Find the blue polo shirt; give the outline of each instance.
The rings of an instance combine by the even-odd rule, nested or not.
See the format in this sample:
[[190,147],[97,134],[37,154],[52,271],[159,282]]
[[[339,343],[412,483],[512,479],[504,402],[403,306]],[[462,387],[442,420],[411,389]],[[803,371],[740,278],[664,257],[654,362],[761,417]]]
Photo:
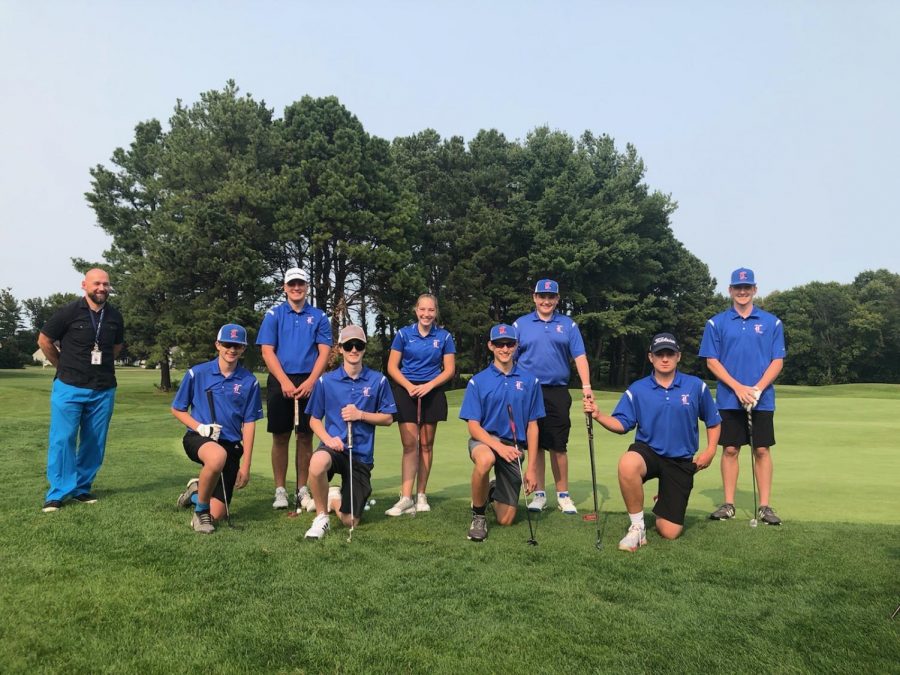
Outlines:
[[[774,359],[785,359],[786,352],[782,322],[775,316],[755,306],[745,320],[733,307],[709,319],[705,327],[698,356],[718,359],[731,376],[741,383],[750,386],[756,383]],[[719,381],[716,398],[719,409],[741,409],[741,403],[731,388]],[[762,393],[756,409],[766,411],[775,411],[775,388],[771,384]]]
[[437,377],[443,371],[443,358],[445,354],[456,354],[454,339],[448,331],[432,324],[428,334],[423,337],[419,332],[417,322],[399,329],[391,344],[391,350],[399,352],[401,356],[401,364],[400,371],[407,379],[413,382],[428,382]]
[[256,341],[257,346],[268,345],[273,347],[283,369],[288,374],[297,374],[310,373],[318,356],[318,345],[322,344],[331,347],[333,343],[331,325],[323,311],[305,302],[300,311],[294,311],[289,302],[283,302],[267,311],[263,319]]
[[244,423],[256,421],[263,417],[259,383],[254,375],[240,364],[230,377],[226,377],[221,373],[217,359],[194,366],[188,370],[180,385],[172,404],[173,409],[186,412],[190,411],[191,416],[199,422],[205,424],[213,423],[213,417],[209,408],[206,392],[212,390],[216,417],[215,422],[222,426],[221,438],[233,442],[242,441],[242,427]]
[[[314,388],[305,412],[318,419],[323,420],[328,434],[339,438],[347,445],[347,422],[341,419],[341,409],[351,403],[364,412],[373,413],[396,413],[397,409],[387,378],[381,373],[364,366],[358,377],[354,379],[347,373],[342,365],[337,368],[321,376]],[[374,464],[374,447],[375,425],[367,422],[357,421],[353,423],[353,460],[368,464]]]
[[668,388],[660,386],[652,374],[635,382],[624,393],[612,414],[628,432],[637,425],[635,440],[647,444],[659,455],[675,459],[693,457],[699,447],[698,419],[702,419],[708,428],[720,425],[721,419],[709,389],[699,378],[676,371],[672,385]]
[[570,361],[586,353],[582,336],[576,323],[570,318],[555,311],[548,321],[541,320],[536,311],[517,319],[513,324],[518,333],[518,342],[517,361],[522,368],[534,374],[542,385],[568,385],[570,374]]
[[464,396],[459,415],[462,420],[475,420],[489,433],[505,439],[512,439],[507,404],[512,405],[517,434],[516,440],[523,445],[526,441],[527,423],[546,416],[539,380],[516,364],[507,376],[492,363],[487,368],[473,376],[469,381]]

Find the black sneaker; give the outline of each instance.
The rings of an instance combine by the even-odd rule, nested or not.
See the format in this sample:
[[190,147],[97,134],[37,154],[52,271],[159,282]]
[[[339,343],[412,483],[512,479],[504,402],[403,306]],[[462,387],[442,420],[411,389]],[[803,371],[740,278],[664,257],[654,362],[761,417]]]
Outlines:
[[73,500],[80,503],[91,504],[96,503],[99,499],[93,494],[89,492],[88,493],[84,493],[74,496]]
[[468,539],[475,542],[483,542],[487,537],[486,516],[483,515],[473,514],[473,518],[467,536]]
[[199,480],[198,478],[191,478],[188,482],[184,491],[179,496],[176,501],[177,508],[187,508],[193,506],[193,502],[191,500],[192,495],[198,492]]
[[47,513],[58,511],[62,506],[62,502],[59,500],[48,500],[44,502],[42,508],[42,512]]
[[714,512],[709,515],[709,519],[714,520],[725,520],[734,518],[735,514],[735,508],[733,504],[726,503],[718,507]]
[[758,520],[767,525],[780,526],[782,522],[773,509],[767,505],[759,507],[758,516]]

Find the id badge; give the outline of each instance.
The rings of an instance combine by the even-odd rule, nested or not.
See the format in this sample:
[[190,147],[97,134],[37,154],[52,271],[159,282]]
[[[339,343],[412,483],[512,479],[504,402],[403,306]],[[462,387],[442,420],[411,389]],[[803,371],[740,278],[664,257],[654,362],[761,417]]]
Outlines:
[[96,349],[91,351],[91,365],[102,365],[102,352]]

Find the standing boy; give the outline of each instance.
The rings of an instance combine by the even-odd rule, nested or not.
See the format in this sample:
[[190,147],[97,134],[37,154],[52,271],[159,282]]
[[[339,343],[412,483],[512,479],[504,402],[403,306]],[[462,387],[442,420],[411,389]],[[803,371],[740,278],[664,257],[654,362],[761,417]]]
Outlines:
[[284,290],[287,301],[268,310],[263,320],[256,340],[269,373],[267,381],[267,431],[273,435],[272,463],[275,486],[274,509],[288,508],[288,499],[285,487],[289,455],[289,443],[294,424],[295,405],[299,406],[300,416],[296,438],[297,506],[309,509],[313,505],[307,486],[309,461],[312,451],[312,437],[309,425],[309,417],[304,411],[314,385],[326,368],[332,345],[332,333],[330,323],[323,312],[307,303],[308,283],[306,272],[298,268],[291,268],[285,273]]
[[360,326],[350,325],[341,330],[338,349],[344,360],[338,368],[320,377],[306,410],[310,417],[310,427],[321,443],[312,456],[309,468],[309,480],[317,515],[305,535],[307,539],[321,539],[330,528],[328,482],[336,473],[342,477],[340,504],[335,509],[342,523],[351,529],[357,525],[371,490],[371,472],[374,466],[374,448],[375,426],[389,426],[397,409],[387,378],[383,374],[362,365],[367,343],[365,332]]
[[172,414],[189,429],[183,437],[183,445],[188,458],[202,466],[198,478],[191,479],[176,502],[182,508],[194,507],[191,525],[195,532],[209,534],[215,530],[213,521],[221,520],[227,513],[235,488],[240,489],[248,484],[255,433],[255,421],[263,417],[259,385],[256,377],[238,362],[248,345],[245,328],[235,324],[226,324],[220,328],[215,345],[218,354],[217,359],[190,367],[181,383],[172,405]]
[[753,302],[757,289],[753,270],[741,267],[732,273],[729,294],[733,302],[732,307],[710,319],[706,324],[698,355],[706,357],[708,370],[718,379],[716,399],[723,421],[720,443],[724,448],[721,465],[725,502],[709,516],[714,520],[723,520],[735,517],[734,501],[739,472],[739,452],[742,445],[749,444],[749,431],[747,427],[747,410],[752,415],[755,475],[759,488],[760,506],[756,517],[766,525],[781,525],[781,520],[770,506],[770,499],[773,471],[770,449],[775,443],[774,427],[775,393],[773,384],[781,371],[786,353],[782,323],[777,317],[756,307]]
[[[471,541],[482,542],[487,538],[486,509],[488,501],[492,501],[498,525],[511,525],[515,517],[522,483],[521,464],[522,453],[518,448],[524,446],[529,454],[528,471],[525,477],[526,491],[533,491],[536,481],[532,459],[538,447],[538,419],[544,417],[545,411],[538,378],[522,369],[513,359],[519,342],[515,328],[503,323],[491,328],[488,349],[493,353],[493,362],[485,369],[473,376],[468,383],[458,417],[467,421],[470,438],[468,445],[469,454],[474,466],[471,479],[472,520],[467,536]],[[491,490],[489,478],[492,467],[495,475],[495,487]],[[509,414],[511,405],[516,432],[514,436]]]
[[[637,426],[635,441],[620,459],[617,470],[620,488],[631,522],[625,537],[619,542],[618,549],[633,552],[647,543],[643,513],[644,497],[643,483],[654,478],[659,478],[658,499],[653,509],[657,531],[664,539],[675,539],[681,534],[688,501],[696,472],[708,467],[715,455],[721,419],[706,384],[699,378],[676,371],[682,353],[674,337],[671,333],[659,333],[651,341],[648,357],[653,367],[652,374],[633,383],[622,396],[611,416],[601,414],[593,400],[585,400],[583,409],[608,430],[622,435]],[[699,441],[698,418],[703,420],[707,430],[707,448],[695,456]]]
[[572,400],[569,392],[570,362],[574,362],[582,388],[582,398],[592,398],[589,369],[584,343],[578,326],[572,319],[556,312],[560,299],[558,282],[550,279],[542,279],[537,282],[533,295],[535,311],[517,319],[513,324],[518,334],[518,364],[525,370],[534,374],[540,380],[542,400],[547,414],[539,422],[539,446],[536,455],[532,456],[537,484],[533,499],[527,507],[532,511],[540,511],[546,506],[544,449],[549,451],[556,490],[558,507],[564,514],[577,515],[577,509],[569,494],[567,445],[571,426],[570,411]]

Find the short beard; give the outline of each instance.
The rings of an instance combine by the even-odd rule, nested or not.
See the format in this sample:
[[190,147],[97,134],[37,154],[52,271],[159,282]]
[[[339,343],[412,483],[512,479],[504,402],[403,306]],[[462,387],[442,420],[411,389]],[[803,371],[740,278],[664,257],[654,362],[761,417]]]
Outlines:
[[108,292],[104,292],[104,297],[101,299],[99,298],[100,292],[94,292],[92,293],[88,293],[88,297],[96,304],[101,306],[104,305],[108,298]]

